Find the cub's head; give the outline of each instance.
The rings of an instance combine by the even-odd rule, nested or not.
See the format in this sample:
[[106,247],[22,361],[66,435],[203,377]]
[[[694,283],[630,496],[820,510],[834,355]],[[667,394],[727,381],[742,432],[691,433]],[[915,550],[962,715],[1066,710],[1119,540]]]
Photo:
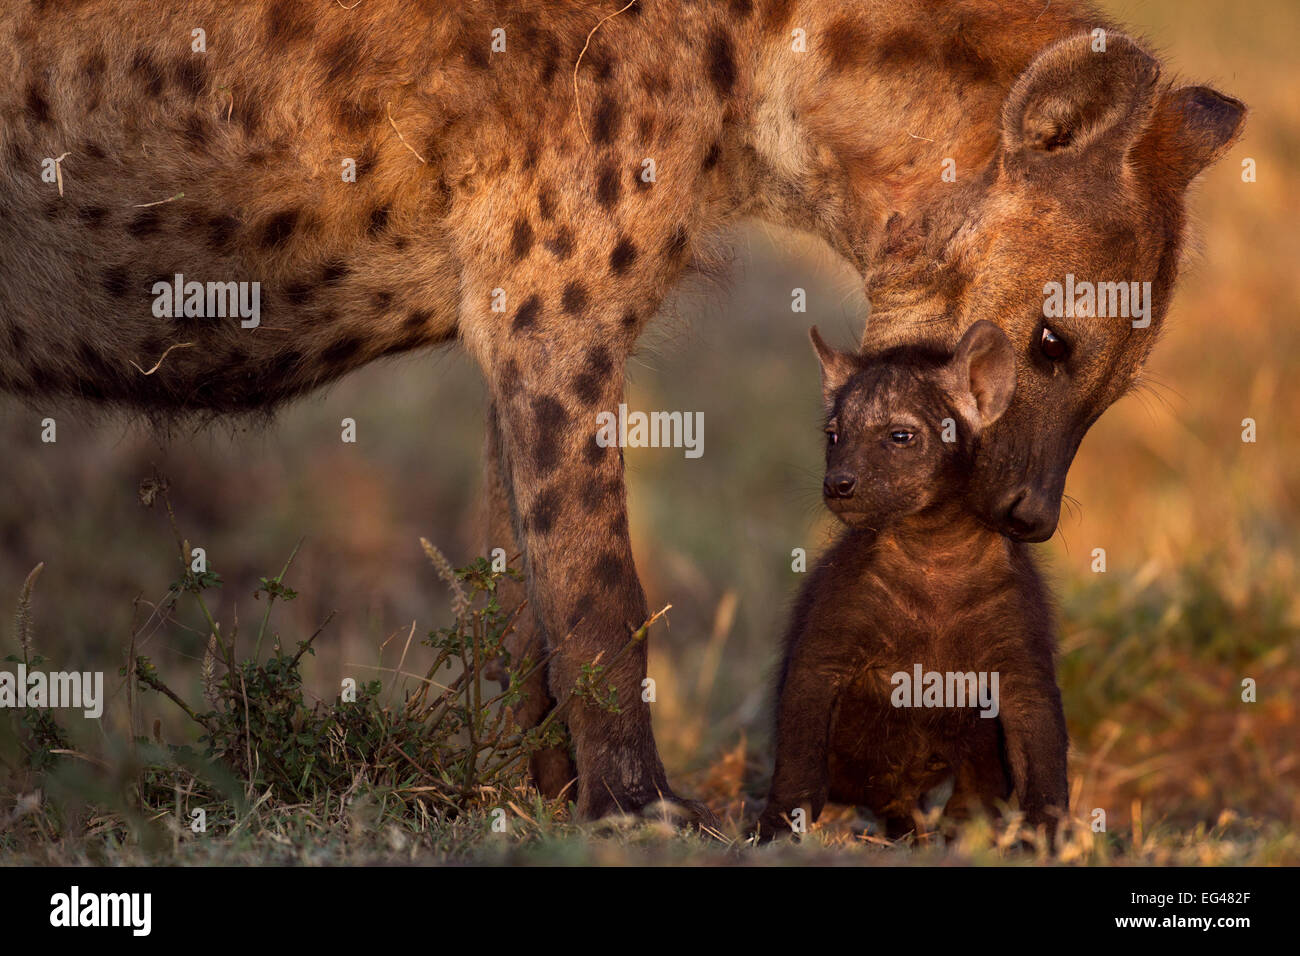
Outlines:
[[1014,398],[1016,374],[1012,345],[1003,332],[990,322],[978,321],[965,333],[952,354],[918,347],[901,347],[868,359],[838,351],[825,344],[815,327],[809,332],[821,366],[827,449],[823,496],[829,509],[850,526],[882,530],[893,521],[966,496],[976,438],[1002,416]]

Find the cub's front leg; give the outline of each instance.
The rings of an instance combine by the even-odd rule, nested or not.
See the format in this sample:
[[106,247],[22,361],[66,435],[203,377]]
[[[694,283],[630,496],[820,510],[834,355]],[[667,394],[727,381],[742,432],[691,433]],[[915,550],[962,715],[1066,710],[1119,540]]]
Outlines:
[[1045,824],[1049,835],[1054,838],[1057,826],[1068,810],[1068,790],[1067,767],[1068,736],[1061,698],[1052,667],[1003,671],[999,719],[1005,736],[1006,762],[1011,772],[1014,794],[1029,823],[1033,825]]
[[790,830],[794,811],[802,808],[809,823],[817,820],[827,799],[829,735],[837,697],[848,678],[857,655],[850,637],[827,624],[806,626],[789,640],[778,689],[775,753],[775,766],[766,805],[757,822],[756,833],[761,842]]

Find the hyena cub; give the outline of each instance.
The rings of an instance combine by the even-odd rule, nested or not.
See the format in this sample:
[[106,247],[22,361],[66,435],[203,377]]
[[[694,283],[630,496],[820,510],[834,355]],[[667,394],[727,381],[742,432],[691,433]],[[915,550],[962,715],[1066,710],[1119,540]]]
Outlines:
[[917,347],[901,347],[868,359],[832,350],[813,327],[810,334],[821,363],[828,447],[823,494],[828,507],[848,528],[814,569],[796,601],[779,677],[774,777],[758,830],[761,839],[789,830],[800,808],[815,822],[827,800],[866,807],[893,837],[914,827],[914,812],[947,801],[946,813],[959,818],[1014,796],[1032,824],[1045,823],[1051,833],[1067,804],[1066,756],[1068,740],[1054,666],[1054,645],[1048,596],[1026,546],[981,525],[963,501],[979,434],[1005,412],[1016,386],[1013,348],[999,327],[982,320],[970,327],[951,355]]

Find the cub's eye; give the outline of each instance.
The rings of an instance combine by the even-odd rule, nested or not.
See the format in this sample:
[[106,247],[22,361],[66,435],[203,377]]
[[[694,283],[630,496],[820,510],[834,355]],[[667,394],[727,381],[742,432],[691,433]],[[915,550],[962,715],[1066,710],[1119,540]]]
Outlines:
[[836,431],[832,429],[827,429],[825,433],[827,437],[828,445],[835,446],[838,442],[838,435]]
[[889,440],[895,445],[901,446],[911,444],[915,437],[915,433],[909,430],[903,429],[893,429],[889,435]]
[[1056,362],[1063,361],[1068,355],[1070,350],[1066,341],[1045,325],[1042,330],[1040,341],[1040,348],[1044,356],[1051,361]]

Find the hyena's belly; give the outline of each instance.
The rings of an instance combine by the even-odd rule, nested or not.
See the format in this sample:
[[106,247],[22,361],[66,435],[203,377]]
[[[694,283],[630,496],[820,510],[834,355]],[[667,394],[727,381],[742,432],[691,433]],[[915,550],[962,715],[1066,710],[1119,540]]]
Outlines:
[[[0,16],[0,67],[8,80],[0,94],[0,387],[31,396],[67,395],[150,408],[231,411],[265,408],[379,356],[444,341],[455,334],[458,278],[439,217],[446,212],[447,192],[438,163],[420,161],[400,143],[386,111],[407,117],[413,140],[437,123],[437,105],[386,78],[382,87],[292,42],[293,30],[272,44],[249,7],[227,12],[225,6],[83,4],[38,15],[34,5],[13,3]],[[206,30],[207,52],[194,52],[191,31]],[[351,57],[347,69],[356,71],[367,59]]]

